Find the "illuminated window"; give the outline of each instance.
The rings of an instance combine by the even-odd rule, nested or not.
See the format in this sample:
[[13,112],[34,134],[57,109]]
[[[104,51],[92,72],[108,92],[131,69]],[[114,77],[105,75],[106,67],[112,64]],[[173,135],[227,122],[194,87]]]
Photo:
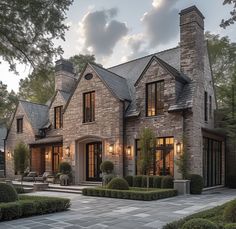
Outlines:
[[95,92],[91,92],[87,93],[84,93],[83,98],[83,121],[84,123],[91,122],[95,121]]
[[63,128],[62,127],[63,123],[62,110],[62,106],[57,106],[59,107],[55,107],[54,110],[54,125],[55,129]]
[[23,118],[18,118],[17,121],[17,133],[23,133]]
[[146,115],[149,116],[156,116],[163,113],[164,111],[164,81],[157,81],[159,82],[151,83],[147,84],[146,89]]

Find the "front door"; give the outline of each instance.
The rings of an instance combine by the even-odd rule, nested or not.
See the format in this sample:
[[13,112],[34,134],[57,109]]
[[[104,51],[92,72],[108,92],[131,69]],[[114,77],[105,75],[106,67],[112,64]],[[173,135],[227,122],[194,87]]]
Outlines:
[[101,181],[102,179],[100,167],[100,165],[102,162],[102,143],[100,142],[95,142],[91,143],[88,143],[86,146],[86,180],[89,181]]

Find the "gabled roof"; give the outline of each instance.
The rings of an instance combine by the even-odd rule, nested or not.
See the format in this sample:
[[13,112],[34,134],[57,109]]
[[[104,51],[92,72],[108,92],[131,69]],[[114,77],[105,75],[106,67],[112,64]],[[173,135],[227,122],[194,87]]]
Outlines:
[[38,130],[43,127],[43,125],[47,122],[48,118],[48,106],[42,104],[38,104],[26,101],[24,101],[20,100],[19,102],[22,106],[30,122],[35,133],[36,134],[38,134]]
[[116,97],[122,100],[126,100],[130,101],[131,99],[128,86],[126,79],[112,72],[94,64],[89,64],[98,75],[110,90],[114,93]]

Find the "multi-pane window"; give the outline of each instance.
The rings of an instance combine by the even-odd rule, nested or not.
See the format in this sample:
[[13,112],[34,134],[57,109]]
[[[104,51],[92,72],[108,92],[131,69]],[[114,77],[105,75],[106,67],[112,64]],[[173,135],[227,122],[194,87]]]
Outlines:
[[204,94],[204,119],[207,123],[208,119],[208,94],[206,91]]
[[146,89],[146,115],[149,116],[156,116],[163,113],[164,111],[164,81],[160,81],[156,82],[147,84]]
[[17,133],[23,133],[23,118],[18,118],[17,121]]
[[89,93],[84,93],[83,96],[83,121],[84,123],[91,122],[95,121],[95,92],[87,92]]
[[213,97],[209,96],[209,114],[210,120],[212,117],[212,98]]
[[62,111],[63,107],[61,106],[57,106],[59,107],[55,107],[54,110],[54,125],[55,129],[58,129],[63,127],[63,116]]

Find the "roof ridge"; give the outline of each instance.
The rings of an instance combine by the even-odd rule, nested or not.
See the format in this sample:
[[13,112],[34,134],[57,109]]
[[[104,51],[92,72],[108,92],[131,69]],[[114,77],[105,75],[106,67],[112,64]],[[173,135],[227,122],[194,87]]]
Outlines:
[[171,51],[171,50],[179,48],[179,46],[177,46],[172,48],[164,50],[163,50],[159,52],[154,53],[146,55],[147,56],[144,56],[134,59],[128,61],[117,65],[111,66],[107,69],[109,69],[117,67],[128,63],[143,59],[149,57],[153,56],[154,55],[160,54],[167,51]]
[[20,99],[17,101],[22,102],[30,103],[36,105],[48,107],[47,105],[39,103],[29,101]]
[[126,82],[126,78],[123,77],[107,69],[95,64],[89,64],[91,65],[95,65],[97,67],[107,71],[108,72],[117,76],[125,80]]

